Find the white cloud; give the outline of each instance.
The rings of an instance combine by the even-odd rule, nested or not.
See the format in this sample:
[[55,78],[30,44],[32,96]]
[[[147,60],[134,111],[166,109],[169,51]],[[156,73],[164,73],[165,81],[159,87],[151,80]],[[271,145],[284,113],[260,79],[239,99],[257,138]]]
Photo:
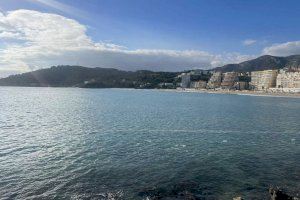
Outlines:
[[257,41],[252,39],[247,39],[243,41],[243,45],[248,46],[255,44]]
[[293,41],[284,43],[276,44],[275,44],[269,47],[264,48],[263,50],[263,54],[271,55],[276,56],[285,56],[297,54],[300,54],[300,41]]
[[[177,71],[194,68],[209,68],[219,66],[228,63],[243,61],[253,56],[241,55],[237,53],[216,55],[203,51],[185,50],[187,51],[145,49],[129,50],[125,47],[113,44],[98,42],[94,42],[87,34],[87,28],[83,25],[76,21],[59,15],[29,10],[15,10],[2,15],[0,12],[0,36],[6,43],[3,49],[0,49],[0,78],[4,74],[22,72],[55,65],[80,65],[90,67],[109,67],[127,70],[147,69],[152,70]],[[10,42],[12,39],[20,40],[17,42]]]
[[0,38],[8,39],[9,38],[16,39],[20,39],[21,38],[20,34],[15,32],[11,32],[3,31],[4,32],[0,32]]

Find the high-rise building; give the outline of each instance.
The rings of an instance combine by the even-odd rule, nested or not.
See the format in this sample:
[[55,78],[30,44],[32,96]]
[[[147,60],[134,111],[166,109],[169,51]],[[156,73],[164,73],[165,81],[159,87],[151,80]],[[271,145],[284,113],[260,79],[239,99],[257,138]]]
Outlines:
[[256,90],[266,90],[270,88],[276,87],[276,80],[278,72],[278,70],[265,70],[263,71],[255,71],[251,72],[251,80],[250,85],[251,89]]
[[189,88],[190,87],[191,79],[191,75],[187,73],[182,73],[181,76],[181,87],[184,88]]
[[300,72],[287,72],[281,69],[277,77],[276,86],[278,88],[300,88]]
[[238,80],[239,73],[237,72],[228,72],[223,74],[223,79],[221,83],[221,87],[224,88],[229,89],[233,88],[234,85]]
[[222,77],[222,73],[220,72],[215,72],[209,80],[207,84],[207,88],[212,89],[217,88],[221,86]]

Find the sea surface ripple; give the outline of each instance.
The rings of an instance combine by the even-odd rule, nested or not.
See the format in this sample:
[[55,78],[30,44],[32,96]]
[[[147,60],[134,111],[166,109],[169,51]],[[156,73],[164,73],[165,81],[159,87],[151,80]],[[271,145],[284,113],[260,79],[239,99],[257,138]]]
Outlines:
[[152,90],[96,89],[61,88],[36,88],[0,87],[0,199],[114,199],[116,195],[126,199],[145,199],[148,191],[157,190],[163,195],[186,183],[192,185],[194,193],[204,199],[231,199],[235,196],[243,196],[249,199],[262,199],[266,197],[268,186],[273,185],[283,187],[292,193],[300,190],[300,99],[244,96],[234,95],[167,92]]

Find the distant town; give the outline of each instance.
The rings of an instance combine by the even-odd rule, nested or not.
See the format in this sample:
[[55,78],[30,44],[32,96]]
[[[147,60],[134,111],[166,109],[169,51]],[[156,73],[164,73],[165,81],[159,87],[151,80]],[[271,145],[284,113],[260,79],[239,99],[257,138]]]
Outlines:
[[[300,93],[300,72],[298,69],[286,68],[278,70],[269,70],[246,72],[241,73],[239,72],[226,72],[224,73],[216,71],[200,70],[195,70],[185,73],[180,74],[177,78],[182,81],[177,86],[184,89],[190,88],[195,89],[220,90],[249,90],[258,91],[273,92],[277,92]],[[172,83],[162,83],[161,86],[164,87],[172,87]]]

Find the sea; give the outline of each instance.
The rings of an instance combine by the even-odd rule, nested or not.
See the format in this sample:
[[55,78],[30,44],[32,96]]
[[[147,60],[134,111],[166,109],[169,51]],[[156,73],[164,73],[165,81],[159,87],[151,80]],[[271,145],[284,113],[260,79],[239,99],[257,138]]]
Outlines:
[[187,93],[155,90],[111,89],[0,87],[0,199],[126,199],[185,199],[184,194],[200,199],[231,199],[238,196],[248,199],[267,199],[269,186],[282,188],[291,194],[299,195],[300,187],[300,98],[197,93]]

